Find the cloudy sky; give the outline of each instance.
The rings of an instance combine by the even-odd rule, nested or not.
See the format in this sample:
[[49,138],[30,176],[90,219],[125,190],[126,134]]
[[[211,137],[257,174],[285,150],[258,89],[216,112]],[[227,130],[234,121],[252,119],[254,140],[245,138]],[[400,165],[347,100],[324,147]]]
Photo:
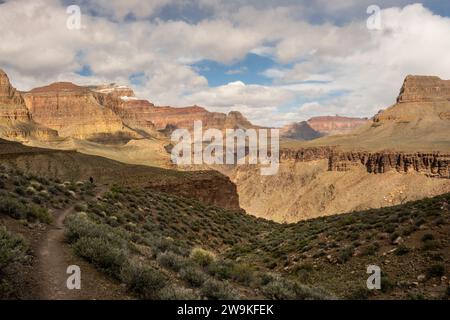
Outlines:
[[[370,116],[393,103],[405,76],[409,74],[436,75],[446,79],[450,79],[450,1],[425,0],[420,3],[404,0],[246,0],[94,0],[0,0],[0,67],[8,73],[14,85],[23,91],[57,81],[72,81],[79,84],[116,83],[132,86],[139,97],[145,98],[159,105],[185,106],[197,104],[214,111],[227,112],[231,110],[239,110],[255,123],[263,125],[278,125],[319,115]],[[81,10],[81,29],[67,28],[67,21],[73,17],[66,7],[76,4]],[[379,21],[366,11],[373,3],[381,9],[379,29],[367,28],[367,22]]]

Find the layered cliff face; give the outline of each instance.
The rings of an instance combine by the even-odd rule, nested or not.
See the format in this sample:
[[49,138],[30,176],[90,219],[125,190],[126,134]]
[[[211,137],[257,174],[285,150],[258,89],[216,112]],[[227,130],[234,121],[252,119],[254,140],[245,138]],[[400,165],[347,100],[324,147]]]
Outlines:
[[57,137],[57,132],[48,128],[39,125],[34,122],[31,115],[26,106],[22,96],[11,84],[8,77],[4,71],[0,70],[0,135],[8,139],[24,141],[30,138],[36,138],[42,140],[50,140]]
[[317,146],[326,146],[333,145],[349,151],[358,150],[367,150],[373,152],[392,150],[413,153],[418,151],[435,152],[433,151],[450,152],[450,102],[448,94],[449,81],[440,79],[436,77],[409,76],[405,79],[396,102],[394,105],[380,112],[368,123],[356,129],[349,134],[323,137],[303,144],[302,147]]
[[[204,128],[215,128],[219,129],[232,128],[249,128],[254,127],[240,112],[231,112],[227,115],[222,113],[210,112],[203,108],[198,106],[194,106],[181,108],[166,107],[157,107],[153,106],[148,114],[145,115],[145,119],[151,121],[158,130],[163,130],[168,127],[192,130],[193,128],[194,121],[201,120]],[[133,101],[129,101],[128,104],[133,104]]]
[[101,105],[96,98],[93,92],[87,88],[78,86],[74,84],[66,82],[60,82],[43,87],[34,89],[24,94],[25,102],[35,121],[46,126],[58,131],[61,136],[83,139],[93,138],[104,135],[113,135],[123,133],[131,134],[124,126],[119,116],[115,114],[112,110]]
[[450,80],[442,80],[438,77],[430,76],[411,76],[407,76],[401,89],[400,94],[397,100],[398,103],[425,102],[450,101]]
[[258,168],[249,166],[236,167],[226,172],[237,185],[241,204],[246,211],[261,217],[290,222],[343,212],[388,206],[450,192],[450,106],[448,86],[449,82],[435,77],[421,77],[409,76],[405,80],[396,104],[376,115],[373,120],[353,130],[350,134],[330,136],[304,142],[285,142],[280,152],[280,168],[277,175],[264,177],[258,176]]
[[322,134],[315,130],[305,121],[299,122],[286,125],[280,129],[280,137],[289,139],[304,140],[311,140],[316,139],[322,136]]
[[329,159],[329,171],[350,171],[354,166],[361,165],[367,169],[367,172],[380,174],[392,171],[403,173],[412,173],[416,172],[431,177],[450,179],[450,154],[430,153],[419,153],[411,154],[386,152],[382,153],[352,152],[342,152],[332,154]]
[[369,122],[368,118],[355,118],[351,117],[331,116],[322,116],[320,117],[313,117],[307,121],[311,128],[318,132],[322,135],[328,135],[345,134],[350,132],[356,129]]

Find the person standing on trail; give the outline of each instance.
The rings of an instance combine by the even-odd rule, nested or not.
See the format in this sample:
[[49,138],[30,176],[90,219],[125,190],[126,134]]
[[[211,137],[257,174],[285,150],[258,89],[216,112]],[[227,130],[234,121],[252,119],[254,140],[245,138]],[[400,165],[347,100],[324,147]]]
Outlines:
[[92,177],[90,177],[89,180],[92,185],[94,182],[94,178]]

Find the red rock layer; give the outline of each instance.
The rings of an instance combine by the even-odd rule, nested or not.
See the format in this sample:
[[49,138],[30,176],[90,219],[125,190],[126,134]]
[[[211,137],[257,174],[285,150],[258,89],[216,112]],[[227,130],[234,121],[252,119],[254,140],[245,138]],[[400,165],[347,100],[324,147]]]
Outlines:
[[369,122],[368,118],[358,118],[335,116],[323,116],[319,117],[313,117],[307,121],[310,126],[315,130],[319,132],[324,135],[345,134]]
[[442,80],[438,77],[430,76],[413,76],[409,75],[411,76],[407,76],[401,89],[399,96],[397,100],[398,103],[415,102],[425,102],[446,101],[450,101],[450,80]]
[[121,119],[112,110],[101,105],[97,100],[93,92],[87,88],[66,82],[60,82],[43,87],[34,89],[24,95],[25,101],[28,108],[37,122],[58,131],[61,136],[67,136],[79,138],[88,138],[100,134],[110,134],[121,132],[124,128]]

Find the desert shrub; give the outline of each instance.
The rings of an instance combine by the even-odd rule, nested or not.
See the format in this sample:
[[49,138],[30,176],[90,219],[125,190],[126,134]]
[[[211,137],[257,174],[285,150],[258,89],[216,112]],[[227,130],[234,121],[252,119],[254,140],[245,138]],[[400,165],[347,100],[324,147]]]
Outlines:
[[426,270],[426,274],[428,278],[438,277],[442,277],[445,273],[445,266],[441,264],[436,264],[431,266]]
[[0,199],[0,211],[1,213],[5,213],[15,219],[25,219],[26,217],[26,208],[22,203],[15,199],[11,198],[2,198],[4,199]]
[[389,292],[394,288],[395,284],[385,273],[382,273],[381,280],[381,290],[384,294],[385,293]]
[[87,211],[87,209],[86,205],[80,204],[76,204],[74,207],[75,211],[79,212],[83,212]]
[[342,250],[341,251],[338,256],[338,259],[340,263],[344,263],[348,261],[353,254],[354,248],[352,247],[347,247]]
[[232,291],[230,287],[224,283],[213,279],[208,279],[203,285],[200,291],[201,291],[202,296],[208,299],[213,300],[230,300],[238,298],[236,296]]
[[27,210],[27,219],[30,220],[37,220],[47,224],[50,224],[53,220],[53,219],[51,215],[46,208],[44,208],[39,206],[31,205]]
[[193,266],[187,266],[180,270],[180,276],[183,280],[187,282],[193,287],[201,287],[205,282],[207,278],[204,272]]
[[270,299],[277,300],[322,300],[330,298],[328,294],[324,291],[320,289],[312,288],[308,286],[300,284],[296,282],[286,281],[288,280],[280,278],[276,278],[263,287],[263,291],[266,296]]
[[121,279],[126,285],[128,289],[138,295],[138,297],[142,299],[153,300],[161,298],[161,290],[165,287],[167,283],[167,279],[165,275],[160,271],[154,268],[147,266],[134,263],[125,264],[121,271]]
[[235,264],[232,269],[231,278],[235,281],[242,284],[247,285],[249,285],[253,282],[254,278],[254,271],[252,267],[248,265],[244,264]]
[[399,245],[395,253],[396,255],[401,256],[407,254],[412,250],[406,246],[402,244],[400,245]]
[[437,240],[427,240],[425,241],[424,241],[422,246],[422,250],[426,251],[439,249],[441,247],[441,243]]
[[429,234],[424,234],[421,239],[423,243],[424,242],[429,241],[431,240],[434,240],[434,236],[433,235],[428,233]]
[[158,263],[162,266],[173,271],[178,272],[185,263],[185,258],[182,257],[173,253],[174,252],[163,252],[165,253],[160,253],[157,258]]
[[362,252],[362,255],[366,256],[370,256],[375,255],[379,248],[379,244],[376,242],[374,243],[369,245],[363,248]]
[[0,274],[10,265],[15,262],[22,261],[24,260],[28,249],[26,244],[23,238],[19,236],[9,233],[4,227],[0,227]]
[[295,266],[292,272],[302,281],[307,281],[309,278],[312,271],[313,273],[313,265],[306,263],[303,264]]
[[170,285],[171,286],[167,286],[161,290],[159,294],[161,299],[164,300],[198,300],[199,297],[198,297],[192,289],[188,289],[181,287]]
[[191,253],[190,256],[191,260],[193,261],[202,267],[206,267],[215,261],[215,255],[209,251],[199,248],[194,248]]
[[124,249],[118,248],[105,238],[95,238],[83,237],[76,242],[74,246],[75,253],[85,259],[111,276],[118,278],[122,268],[127,259]]
[[220,280],[222,280],[231,279],[231,278],[233,274],[233,263],[226,261],[222,260],[218,260],[213,262],[208,266],[207,270],[210,275],[215,277]]

